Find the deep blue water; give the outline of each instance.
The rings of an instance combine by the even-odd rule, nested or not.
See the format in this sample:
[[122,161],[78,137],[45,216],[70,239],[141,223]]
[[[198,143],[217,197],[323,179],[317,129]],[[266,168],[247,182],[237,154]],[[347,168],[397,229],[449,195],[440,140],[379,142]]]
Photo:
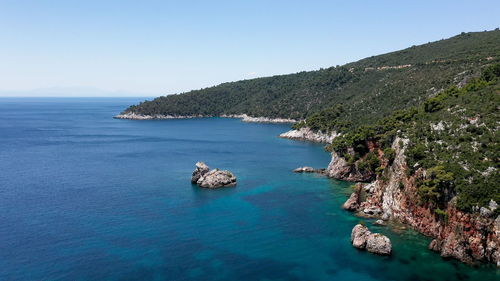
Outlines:
[[[428,239],[413,232],[372,226],[370,220],[365,220],[371,229],[387,234],[393,242],[393,257],[382,257],[355,250],[349,240],[351,229],[360,220],[339,208],[350,192],[349,184],[327,179],[318,175],[290,173],[292,169],[304,165],[326,167],[330,158],[320,145],[281,139],[275,136],[288,129],[288,125],[250,124],[231,119],[212,118],[204,119],[149,121],[117,120],[110,118],[138,99],[15,99],[1,98],[0,104],[0,280],[348,280],[493,280],[500,277],[499,272],[491,266],[473,267],[446,260],[427,250]],[[190,178],[195,162],[201,160],[211,166],[231,170],[238,178],[238,187],[206,191],[190,184]]]

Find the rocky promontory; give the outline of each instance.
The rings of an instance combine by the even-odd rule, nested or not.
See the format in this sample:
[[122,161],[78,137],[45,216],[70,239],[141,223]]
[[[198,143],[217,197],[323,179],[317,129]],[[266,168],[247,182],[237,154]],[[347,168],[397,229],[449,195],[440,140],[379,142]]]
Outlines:
[[206,188],[232,187],[236,185],[237,178],[229,171],[216,169],[211,170],[205,163],[201,162],[196,162],[196,168],[192,174],[191,182],[201,187]]
[[335,132],[331,133],[324,133],[320,131],[314,131],[307,127],[303,127],[297,130],[291,130],[286,132],[279,135],[280,138],[284,138],[296,140],[308,141],[322,143],[331,143],[336,136],[340,135]]
[[351,235],[351,241],[354,247],[360,249],[366,250],[369,252],[381,255],[390,255],[392,252],[392,246],[391,242],[389,238],[381,234],[377,233],[371,233],[366,226],[361,224],[357,224],[353,229]]

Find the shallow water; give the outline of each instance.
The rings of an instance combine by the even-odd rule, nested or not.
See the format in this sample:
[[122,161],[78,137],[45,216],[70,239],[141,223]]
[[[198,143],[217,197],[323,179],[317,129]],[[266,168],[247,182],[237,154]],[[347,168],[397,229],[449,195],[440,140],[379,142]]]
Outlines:
[[[411,231],[396,233],[388,228],[372,226],[370,220],[365,220],[371,230],[383,232],[392,239],[394,253],[392,257],[381,257],[354,249],[348,241],[352,227],[361,220],[339,208],[350,192],[349,184],[310,174],[295,174],[290,171],[299,166],[326,167],[330,158],[320,145],[277,138],[278,134],[288,129],[287,125],[254,124],[221,118],[149,121],[117,120],[110,118],[138,99],[15,99],[1,98],[0,107],[0,280],[493,280],[500,277],[500,273],[492,266],[472,267],[453,261],[445,261],[438,255],[427,250],[428,239]],[[209,166],[231,170],[238,178],[238,187],[213,190],[200,189],[189,182],[195,161],[205,160]]]

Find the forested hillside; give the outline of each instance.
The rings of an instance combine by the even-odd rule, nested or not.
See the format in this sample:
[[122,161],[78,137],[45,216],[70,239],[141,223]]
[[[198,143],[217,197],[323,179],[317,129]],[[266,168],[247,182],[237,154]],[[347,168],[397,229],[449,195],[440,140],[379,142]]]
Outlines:
[[372,57],[338,67],[333,67],[315,71],[238,81],[181,94],[164,96],[128,108],[122,113],[134,113],[144,115],[193,115],[216,116],[224,114],[246,114],[253,116],[276,117],[302,119],[313,116],[322,110],[338,115],[332,124],[325,121],[317,122],[317,129],[330,130],[340,130],[364,124],[372,124],[381,117],[386,116],[395,110],[418,104],[427,98],[452,85],[462,83],[474,76],[478,76],[484,66],[500,60],[500,30],[482,32],[464,33],[448,39],[412,47],[399,51]]
[[409,175],[413,175],[420,169],[427,170],[427,177],[417,182],[419,201],[438,210],[445,209],[448,202],[457,194],[457,207],[462,210],[471,212],[475,206],[487,206],[491,199],[500,203],[500,174],[499,169],[500,149],[499,145],[500,135],[499,129],[500,111],[500,63],[486,67],[481,77],[473,79],[462,88],[452,86],[433,97],[428,99],[420,105],[396,112],[389,116],[381,119],[373,125],[365,125],[349,131],[341,136],[336,138],[328,148],[347,160],[350,165],[355,165],[358,170],[383,178],[386,164],[391,162],[394,156],[391,146],[396,137],[409,140],[406,155]]

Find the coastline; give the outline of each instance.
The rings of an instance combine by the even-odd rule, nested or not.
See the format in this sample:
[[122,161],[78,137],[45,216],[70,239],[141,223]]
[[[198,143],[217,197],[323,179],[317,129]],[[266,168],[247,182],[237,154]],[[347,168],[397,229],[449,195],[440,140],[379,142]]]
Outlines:
[[115,119],[142,120],[156,120],[179,119],[206,118],[216,117],[227,118],[241,119],[242,122],[255,123],[295,123],[299,120],[284,118],[279,118],[257,117],[249,116],[245,114],[223,115],[218,116],[196,115],[164,115],[160,114],[154,115],[148,115],[138,114],[131,112],[123,114],[119,114],[112,117]]
[[129,112],[130,113],[120,114],[113,116],[114,119],[119,119],[140,120],[154,120],[175,119],[186,119],[197,118],[210,117],[208,116],[198,115],[184,116],[164,115],[159,114],[155,115],[146,115]]
[[[451,257],[469,264],[479,261],[488,261],[500,266],[495,253],[497,248],[494,239],[484,239],[478,236],[481,231],[486,229],[485,225],[494,225],[493,221],[486,223],[479,224],[477,219],[471,217],[467,220],[469,224],[475,226],[470,234],[458,237],[454,231],[439,222],[429,210],[412,205],[408,210],[406,202],[413,201],[415,187],[411,180],[404,179],[405,162],[403,153],[404,149],[400,148],[396,140],[392,147],[398,152],[394,165],[389,172],[389,182],[383,182],[377,178],[368,185],[376,187],[366,195],[370,198],[365,203],[357,202],[360,206],[356,215],[370,208],[380,210],[380,214],[375,217],[398,222],[410,227],[423,235],[434,239],[429,248],[439,253],[444,257]],[[316,132],[306,126],[297,130],[290,130],[279,135],[280,138],[319,143],[330,143],[341,134],[334,132],[330,133]],[[333,153],[331,162],[325,172],[327,177],[347,181],[362,182],[366,180],[348,168],[344,160]],[[288,119],[260,117],[252,117],[245,114],[239,115],[221,115],[220,118],[232,118],[239,119],[243,122],[266,123],[292,123],[292,119]],[[157,115],[153,116],[131,113],[124,115],[120,115],[113,117],[120,119],[148,120],[155,119],[182,119],[211,117],[213,116],[179,116]],[[460,228],[466,215],[459,213],[461,220],[450,214],[450,218],[454,226]],[[406,188],[404,194],[400,194],[399,189],[394,188],[401,181],[405,183]],[[470,239],[476,241],[470,245],[462,247],[455,252],[451,249],[458,245],[467,244]],[[482,248],[476,245],[485,243],[491,246]],[[497,229],[488,229],[486,233],[495,233]],[[447,210],[452,215],[458,212],[451,210]],[[471,255],[465,253],[472,250],[473,254]]]

